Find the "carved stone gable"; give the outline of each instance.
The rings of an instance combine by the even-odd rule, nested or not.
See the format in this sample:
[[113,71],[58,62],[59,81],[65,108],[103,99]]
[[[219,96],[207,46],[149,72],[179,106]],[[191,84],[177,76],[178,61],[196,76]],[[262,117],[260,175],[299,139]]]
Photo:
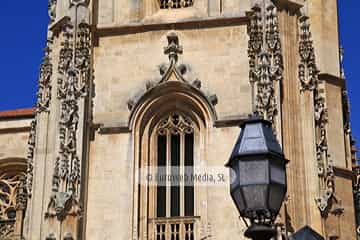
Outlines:
[[185,84],[189,87],[196,89],[213,105],[216,105],[218,100],[216,94],[208,94],[201,91],[201,81],[197,79],[191,80],[186,78],[187,74],[190,69],[187,65],[178,63],[179,57],[183,52],[183,48],[180,44],[179,39],[175,32],[170,32],[167,36],[168,45],[164,49],[164,54],[168,55],[169,63],[165,63],[160,65],[159,70],[161,78],[160,80],[148,81],[146,85],[146,91],[139,94],[131,98],[128,102],[128,106],[129,110],[133,110],[135,106],[146,93],[160,86],[169,82],[179,82]]

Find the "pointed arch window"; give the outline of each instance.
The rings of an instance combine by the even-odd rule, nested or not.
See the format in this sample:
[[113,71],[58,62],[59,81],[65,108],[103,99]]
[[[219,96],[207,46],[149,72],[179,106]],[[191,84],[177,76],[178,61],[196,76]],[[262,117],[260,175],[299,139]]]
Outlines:
[[195,239],[195,192],[192,177],[194,169],[194,156],[195,130],[193,122],[184,115],[177,113],[173,113],[161,120],[156,128],[156,136],[157,152],[155,160],[157,168],[157,182],[155,198],[155,217],[152,222],[154,229],[154,239],[158,240],[179,239],[191,240]]
[[13,236],[16,232],[16,225],[21,226],[23,221],[21,212],[23,211],[26,204],[25,187],[25,178],[23,173],[0,173],[0,239],[7,239]]
[[172,9],[185,8],[193,6],[193,1],[195,0],[159,0],[161,10],[162,9]]

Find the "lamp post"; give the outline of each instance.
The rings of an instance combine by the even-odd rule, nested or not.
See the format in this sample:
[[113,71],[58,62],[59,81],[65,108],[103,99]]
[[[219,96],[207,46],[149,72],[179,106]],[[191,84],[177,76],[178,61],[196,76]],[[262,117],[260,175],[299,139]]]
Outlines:
[[287,188],[286,179],[286,165],[287,161],[285,158],[281,147],[272,131],[271,123],[256,117],[252,117],[241,126],[241,133],[234,148],[229,161],[226,166],[231,168],[230,173],[231,179],[230,188],[231,196],[241,216],[250,219],[251,225],[245,232],[246,237],[256,240],[267,240],[275,236],[276,232],[273,226],[274,221],[280,209],[286,193]]

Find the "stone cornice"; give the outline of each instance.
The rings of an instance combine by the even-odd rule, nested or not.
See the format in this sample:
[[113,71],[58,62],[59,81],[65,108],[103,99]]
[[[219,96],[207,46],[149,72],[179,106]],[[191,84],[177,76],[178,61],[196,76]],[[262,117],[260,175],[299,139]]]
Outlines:
[[305,0],[275,0],[273,1],[276,6],[281,9],[282,8],[287,9],[291,11],[297,11],[304,6],[305,2]]
[[30,126],[25,126],[23,127],[18,127],[8,128],[4,128],[0,129],[0,134],[18,133],[27,132],[29,132],[31,128]]
[[184,20],[176,22],[156,23],[132,23],[121,25],[99,25],[95,27],[94,32],[96,37],[110,36],[115,35],[120,35],[160,30],[167,30],[190,29],[194,29],[214,27],[232,26],[241,25],[247,25],[249,22],[249,18],[244,14],[236,16],[222,17],[212,17],[197,19]]
[[49,26],[49,30],[53,32],[53,34],[58,34],[62,29],[62,28],[66,22],[67,23],[72,19],[70,18],[71,17],[65,16],[63,17]]
[[0,120],[18,119],[30,119],[34,118],[35,114],[35,108],[29,108],[25,109],[18,109],[6,111],[0,111]]
[[327,73],[319,73],[318,77],[320,81],[321,80],[324,81],[329,84],[337,86],[343,88],[345,88],[346,82],[345,84],[345,79],[341,78],[342,77],[337,76]]
[[94,124],[94,129],[98,129],[99,134],[112,134],[123,133],[127,133],[131,132],[130,128],[129,128],[128,124],[122,123],[105,123],[107,124],[102,123],[100,124]]
[[225,117],[221,119],[216,120],[214,124],[214,127],[218,128],[229,127],[238,127],[242,124],[247,120],[249,119],[249,115],[247,114],[246,116],[245,114],[243,115],[235,116]]

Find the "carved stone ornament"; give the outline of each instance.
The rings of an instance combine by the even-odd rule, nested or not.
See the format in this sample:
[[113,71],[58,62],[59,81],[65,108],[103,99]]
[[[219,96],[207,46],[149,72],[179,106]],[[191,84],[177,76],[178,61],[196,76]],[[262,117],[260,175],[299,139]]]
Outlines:
[[298,67],[299,71],[298,76],[299,74],[299,79],[301,83],[301,91],[310,90],[314,90],[319,72],[316,66],[315,58],[315,54],[310,29],[309,19],[305,16],[301,16],[299,19],[300,33],[299,49],[300,59],[300,63]]
[[49,234],[45,239],[46,240],[56,240],[55,234],[53,233]]
[[63,27],[62,46],[59,56],[58,74],[59,73],[57,94],[60,104],[59,137],[60,139],[58,156],[55,161],[55,165],[52,184],[52,189],[53,193],[48,206],[47,218],[56,216],[60,221],[67,215],[74,215],[79,216],[81,212],[81,207],[79,204],[81,172],[81,162],[78,155],[77,148],[77,137],[78,133],[80,100],[87,96],[88,89],[88,85],[92,78],[90,65],[91,49],[91,37],[90,26],[85,23],[81,23],[75,27],[69,20]]
[[356,219],[357,227],[356,232],[357,230],[357,235],[360,236],[360,167],[358,166],[353,169],[353,172],[355,176],[356,177],[354,181],[353,186],[354,202]]
[[27,205],[27,201],[28,197],[26,185],[26,177],[22,175],[21,175],[19,179],[19,184],[16,193],[16,210],[26,210]]
[[72,206],[72,194],[64,192],[55,192],[51,197],[51,198],[50,202],[48,206],[48,210],[46,213],[45,217],[47,218],[56,216],[60,221],[64,220],[70,210],[71,210]]
[[63,240],[73,240],[74,239],[71,233],[67,232],[64,236]]
[[328,120],[328,111],[326,105],[325,86],[323,81],[319,80],[318,75],[319,72],[316,63],[315,53],[311,36],[310,25],[307,17],[302,15],[299,19],[299,34],[300,38],[299,45],[300,62],[299,67],[299,79],[301,83],[301,91],[309,90],[313,92],[314,100],[314,116],[315,128],[316,150],[316,157],[320,188],[320,196],[315,199],[317,205],[323,217],[327,217],[334,202],[339,202],[335,195],[335,178],[333,166],[334,166],[333,162],[328,152],[327,128]]
[[249,64],[250,68],[249,77],[253,92],[255,105],[254,111],[258,113],[260,116],[272,122],[274,126],[276,116],[278,113],[278,104],[276,98],[276,90],[275,83],[283,79],[283,61],[278,23],[277,10],[275,6],[269,1],[264,0],[261,5],[257,4],[252,8],[253,12],[250,20],[250,24],[248,28],[249,38],[248,48]]
[[50,111],[49,110],[50,103],[51,99],[51,77],[53,73],[53,65],[52,65],[50,56],[52,43],[53,43],[53,39],[51,36],[47,41],[47,45],[44,51],[45,55],[43,59],[43,63],[42,63],[40,68],[39,87],[37,95],[37,113],[46,112]]
[[50,20],[51,23],[55,21],[56,17],[56,12],[57,0],[49,0],[48,5],[48,13]]
[[69,0],[70,2],[70,6],[75,5],[87,5],[89,1],[90,0]]
[[163,9],[171,9],[184,8],[193,6],[195,0],[159,0],[160,8]]
[[28,140],[28,146],[27,159],[26,182],[28,195],[30,198],[32,193],[33,177],[34,160],[34,156],[36,137],[36,127],[37,123],[36,119],[35,119],[31,121],[31,127]]
[[159,86],[166,83],[166,82],[174,80],[182,82],[186,84],[190,87],[200,92],[207,100],[211,105],[216,105],[218,101],[218,97],[214,94],[210,94],[204,93],[201,89],[201,82],[199,79],[189,80],[187,76],[188,72],[190,71],[190,67],[184,64],[178,64],[179,55],[183,54],[183,48],[179,43],[179,39],[175,32],[171,32],[167,35],[168,45],[164,49],[164,54],[168,56],[169,60],[169,64],[162,64],[159,66],[159,70],[161,78],[159,81],[159,79],[147,82],[146,87],[146,91],[140,93],[128,100],[127,104],[130,111],[132,110],[140,99],[146,92],[150,91]]
[[172,114],[165,118],[165,119],[161,120],[157,128],[157,131],[159,135],[164,135],[166,136],[168,132],[174,135],[177,135],[181,133],[189,134],[193,132],[194,127],[192,121],[188,118],[182,115],[178,114]]
[[[342,90],[342,98],[343,116],[343,120],[344,132],[347,136],[351,136],[351,132],[350,113],[350,103],[348,93],[345,85]],[[346,84],[346,78],[343,61],[344,57],[344,51],[342,47],[340,49],[340,75],[341,77],[344,81]]]

